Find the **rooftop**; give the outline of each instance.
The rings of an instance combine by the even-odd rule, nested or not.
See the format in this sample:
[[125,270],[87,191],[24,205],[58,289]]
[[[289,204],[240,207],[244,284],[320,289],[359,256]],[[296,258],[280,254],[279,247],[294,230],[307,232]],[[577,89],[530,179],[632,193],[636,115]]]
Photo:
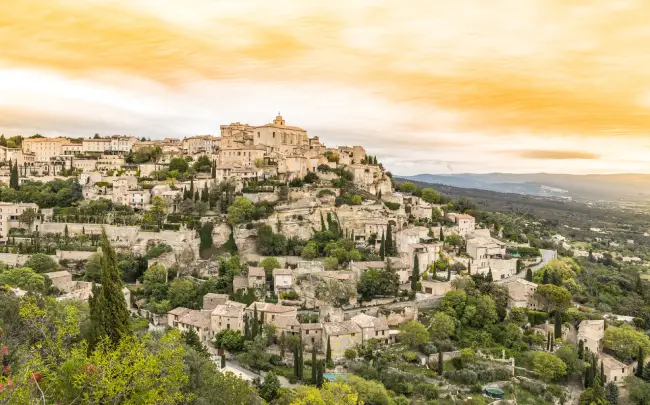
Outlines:
[[352,321],[362,328],[368,328],[372,327],[376,330],[387,330],[388,328],[387,322],[383,319],[367,315],[362,313],[355,316],[351,318],[351,322]]
[[217,305],[211,313],[213,315],[229,317],[238,317],[243,314],[245,308],[245,304],[230,301],[225,304]]
[[319,323],[301,323],[300,326],[302,330],[322,330],[323,328],[323,324]]
[[51,279],[66,277],[71,277],[71,273],[68,273],[70,272],[63,270],[65,271],[58,271],[54,272],[44,273],[44,275]]
[[253,311],[256,307],[258,311],[262,312],[277,313],[284,313],[296,311],[295,307],[286,306],[269,303],[261,302],[253,302],[247,309]]
[[264,268],[258,267],[249,267],[248,272],[248,276],[251,277],[265,277],[265,272]]
[[190,325],[195,326],[201,328],[206,328],[210,326],[210,319],[211,311],[189,310],[190,311],[177,320],[181,323]]
[[323,329],[327,335],[343,335],[355,333],[360,333],[361,329],[355,322],[351,321],[344,321],[342,322],[332,322],[323,324]]
[[273,276],[282,275],[292,275],[293,273],[294,272],[290,269],[286,269],[281,268],[277,269],[274,269],[273,272]]

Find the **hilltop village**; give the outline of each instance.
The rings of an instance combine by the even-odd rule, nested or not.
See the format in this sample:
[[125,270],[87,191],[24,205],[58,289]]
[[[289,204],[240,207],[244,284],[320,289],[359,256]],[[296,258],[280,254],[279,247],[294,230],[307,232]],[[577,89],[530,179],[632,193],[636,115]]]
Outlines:
[[[546,249],[539,249],[526,238],[508,236],[499,219],[478,211],[468,200],[451,200],[433,189],[396,181],[383,165],[362,146],[329,147],[279,115],[270,123],[256,127],[238,122],[220,126],[220,134],[156,140],[126,136],[80,138],[0,137],[0,262],[0,283],[16,307],[36,296],[52,298],[59,305],[89,301],[92,310],[100,285],[117,285],[131,319],[140,331],[179,331],[186,344],[211,359],[218,372],[230,371],[244,382],[245,396],[226,403],[266,403],[475,404],[514,399],[512,403],[559,404],[589,396],[618,401],[619,389],[641,389],[645,359],[650,347],[641,315],[607,318],[603,312],[579,305],[593,286],[583,285],[581,261],[597,262],[594,252],[583,250],[558,257],[558,249],[568,248],[566,238],[554,234]],[[350,391],[350,402],[297,402],[301,395],[324,395],[323,380],[341,385]],[[638,277],[636,293],[643,304],[645,278]],[[7,386],[10,370],[0,380],[0,398]],[[106,275],[111,263],[119,272],[112,279]],[[294,384],[314,384],[312,393]],[[626,388],[624,382],[636,375],[640,378]],[[528,231],[541,224],[530,221]]]

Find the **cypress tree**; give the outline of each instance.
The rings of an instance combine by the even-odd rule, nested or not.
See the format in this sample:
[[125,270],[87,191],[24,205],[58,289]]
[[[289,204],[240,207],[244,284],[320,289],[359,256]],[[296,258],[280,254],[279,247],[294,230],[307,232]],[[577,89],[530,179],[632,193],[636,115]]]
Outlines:
[[324,382],[324,376],[323,378],[324,373],[324,369],[325,365],[324,365],[323,361],[318,361],[316,384],[316,388],[321,388]]
[[261,333],[262,324],[263,325],[265,321],[265,316],[264,312],[261,312],[260,315],[259,328]]
[[554,336],[556,339],[562,337],[562,324],[561,315],[559,311],[556,311],[555,315]]
[[299,353],[297,345],[294,349],[293,358],[294,356],[294,376],[297,378],[295,379],[299,379],[299,371],[298,367],[299,359]]
[[304,348],[302,340],[302,334],[299,334],[299,362],[298,366],[299,372],[299,379],[301,380],[303,379],[304,363]]
[[547,351],[550,351],[550,347],[551,335],[549,331],[547,334]]
[[643,349],[640,345],[638,349],[637,360],[637,367],[636,374],[635,374],[637,377],[641,378],[643,374],[644,364],[644,351]]
[[449,265],[447,268],[447,281],[450,281],[451,279],[451,268]]
[[244,322],[244,334],[245,340],[251,340],[251,336],[249,319],[247,314],[244,314],[243,318]]
[[329,230],[333,230],[333,222],[331,212],[328,212],[327,215],[327,225]]
[[285,332],[283,331],[282,331],[279,342],[280,350],[280,355],[283,360],[285,356],[286,340]]
[[542,284],[549,284],[549,276],[548,271],[544,270],[542,281]]
[[382,261],[385,260],[385,255],[386,251],[385,250],[385,236],[383,231],[382,229],[382,234],[380,244],[380,256]]
[[604,387],[605,376],[604,373],[604,365],[602,360],[600,363],[600,385]]
[[442,225],[440,228],[440,241],[444,243],[444,235]]
[[331,347],[330,338],[328,335],[326,350],[326,362],[329,367],[332,363],[332,354]]
[[491,267],[489,267],[489,269],[488,273],[486,277],[486,279],[488,282],[492,282],[493,281],[493,277]]
[[468,275],[472,276],[470,275],[472,274],[471,271],[471,260],[472,259],[468,260],[467,271],[468,271]]
[[222,355],[221,358],[221,367],[223,370],[226,366],[226,359],[225,355]]
[[194,200],[195,202],[199,201],[200,197],[199,192],[198,190],[194,192]]
[[207,186],[207,182],[206,182],[201,194],[201,201],[206,202],[208,202],[208,197],[209,191]]
[[550,351],[553,352],[554,350],[555,339],[554,339],[552,334],[549,334],[550,340]]
[[194,186],[193,177],[191,177],[190,185],[189,194],[188,198],[192,198],[192,197],[194,194]]
[[529,267],[526,272],[525,280],[532,282],[533,280],[533,274],[531,269]]
[[212,178],[215,179],[216,179],[216,160],[213,160],[212,167]]
[[90,347],[93,348],[102,338],[107,337],[114,344],[118,343],[122,338],[131,334],[130,316],[122,290],[123,286],[118,267],[116,254],[108,239],[105,229],[102,227],[101,245],[102,251],[101,260],[101,286],[93,284],[92,295],[89,300],[91,325]]
[[325,222],[322,211],[320,212],[321,228],[321,232],[323,232],[327,230],[325,223]]
[[438,361],[437,370],[439,375],[442,376],[444,371],[444,364],[443,353],[441,349],[439,347],[438,357]]
[[319,365],[317,364],[316,355],[316,351],[314,347],[312,347],[312,363],[311,372],[312,382],[315,386],[317,383],[317,370]]
[[591,369],[590,367],[586,367],[585,369],[584,376],[584,388],[587,389],[590,387],[590,375]]
[[252,323],[251,333],[251,337],[254,341],[258,333],[258,317],[256,305],[254,305],[254,309]]
[[388,224],[385,242],[385,255],[388,256],[392,256],[394,253],[393,249],[392,228],[390,224]]
[[64,235],[65,239],[68,239],[69,235],[68,225],[66,224],[65,223],[64,230]]
[[609,382],[605,387],[605,396],[610,405],[618,405],[619,403],[619,390],[615,383],[613,382]]
[[10,164],[10,187],[16,190],[19,188],[19,176],[18,171],[17,160],[12,168],[11,165],[11,161]]
[[581,361],[584,357],[584,341],[582,340],[580,340],[578,346],[578,356]]
[[417,253],[414,253],[414,265],[412,273],[411,282],[411,287],[412,291],[417,291],[417,285],[419,281],[420,277],[419,270],[419,259]]

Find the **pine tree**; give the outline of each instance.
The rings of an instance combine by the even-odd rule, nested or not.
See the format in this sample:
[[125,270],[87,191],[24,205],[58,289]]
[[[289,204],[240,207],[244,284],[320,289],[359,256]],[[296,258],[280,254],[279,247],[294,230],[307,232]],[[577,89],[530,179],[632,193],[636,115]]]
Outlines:
[[254,340],[258,334],[258,316],[257,309],[256,305],[254,305],[254,309],[252,322],[251,335],[252,340]]
[[312,365],[311,370],[312,384],[316,385],[317,383],[317,372],[318,366],[316,356],[316,351],[314,347],[312,347],[312,358],[311,363]]
[[562,337],[562,319],[561,315],[559,311],[556,311],[555,315],[554,336],[556,339]]
[[643,373],[645,356],[644,355],[644,351],[643,349],[640,345],[638,349],[637,360],[637,368],[636,373],[635,375],[640,378],[642,377]]
[[123,286],[118,267],[116,254],[108,239],[105,229],[102,227],[101,245],[102,251],[101,260],[101,285],[92,285],[92,295],[89,300],[91,325],[91,332],[90,345],[92,349],[99,341],[106,337],[114,344],[118,343],[122,338],[131,334],[131,328],[130,316],[122,290]]
[[380,256],[382,261],[385,260],[385,252],[386,254],[385,247],[385,236],[383,230],[382,233],[380,244],[380,252],[379,250]]
[[524,278],[528,281],[532,282],[533,280],[533,276],[532,269],[528,268],[526,272],[526,277]]
[[388,224],[385,242],[385,255],[388,256],[392,256],[394,253],[393,249],[392,228],[390,224]]
[[442,376],[444,371],[444,364],[443,353],[441,349],[439,347],[438,352],[438,358],[437,371],[440,376]]
[[605,385],[605,397],[607,401],[609,401],[610,405],[618,405],[619,403],[619,390],[617,386],[612,382],[609,383]]
[[331,347],[330,338],[328,335],[326,350],[326,362],[329,368],[330,366],[331,368],[332,360],[332,354]]
[[412,273],[411,282],[411,290],[413,291],[417,291],[417,286],[420,278],[419,267],[419,258],[417,254],[418,253],[414,253],[414,265]]

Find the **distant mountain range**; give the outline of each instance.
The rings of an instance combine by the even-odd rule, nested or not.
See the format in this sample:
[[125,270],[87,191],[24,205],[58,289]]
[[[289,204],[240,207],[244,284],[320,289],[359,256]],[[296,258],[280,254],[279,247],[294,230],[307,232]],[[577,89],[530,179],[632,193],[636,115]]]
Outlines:
[[402,179],[456,187],[478,189],[506,193],[511,193],[535,196],[544,196],[561,198],[570,197],[577,200],[634,201],[643,201],[650,200],[650,175],[642,174],[615,174],[593,175],[549,174],[544,173],[524,174],[502,173],[490,173],[488,174],[420,174],[413,176],[394,176]]

